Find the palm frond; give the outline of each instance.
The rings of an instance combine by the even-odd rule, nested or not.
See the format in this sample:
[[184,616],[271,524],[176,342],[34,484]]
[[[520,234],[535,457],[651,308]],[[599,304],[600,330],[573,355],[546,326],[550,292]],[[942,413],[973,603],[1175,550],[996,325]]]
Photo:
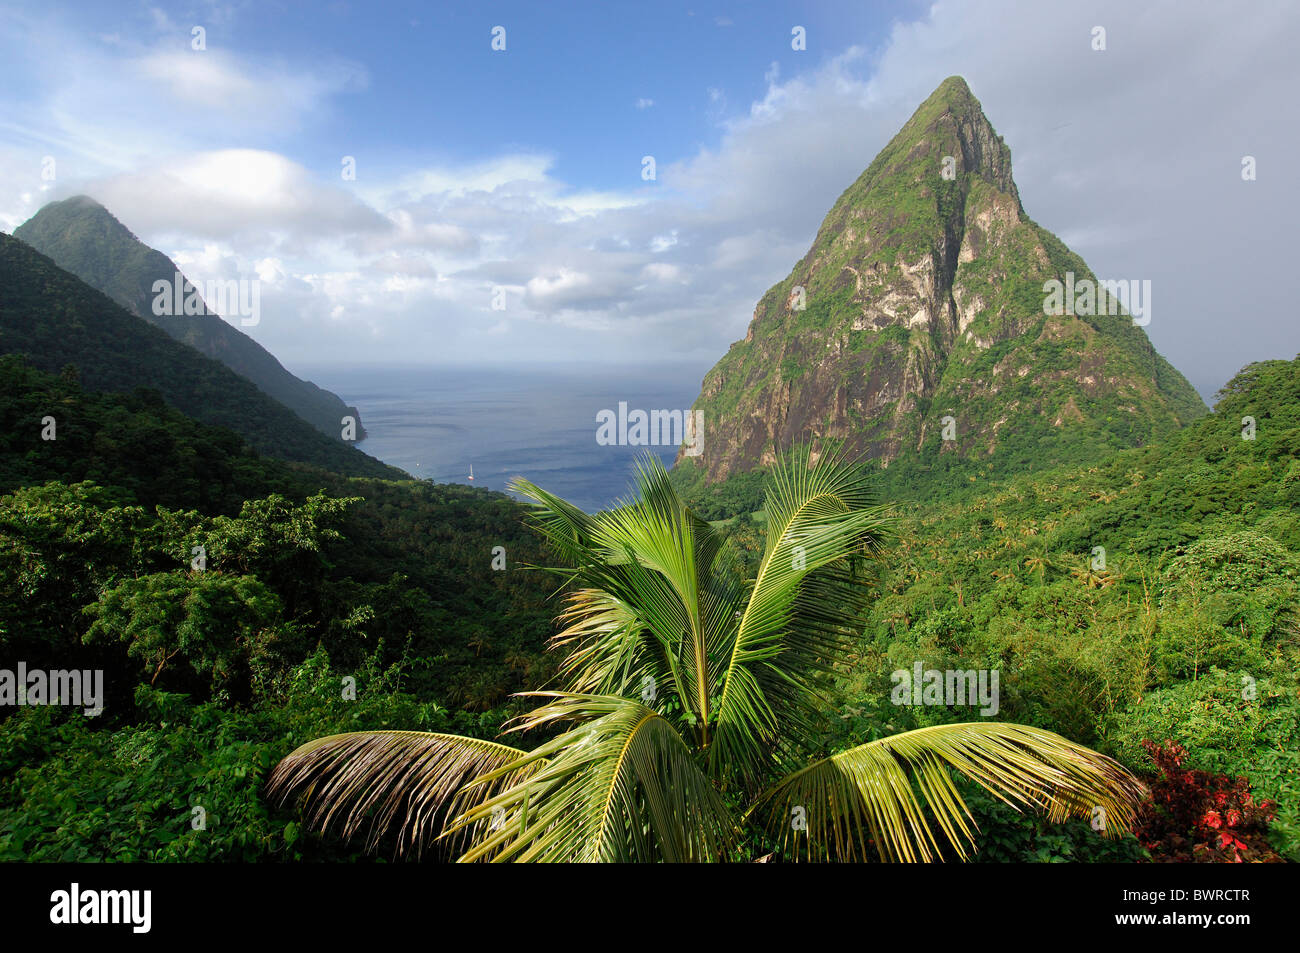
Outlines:
[[533,501],[530,514],[533,524],[560,556],[564,558],[572,565],[579,565],[590,559],[592,518],[576,506],[520,477],[515,477],[508,485],[508,489],[524,496]]
[[[308,826],[323,833],[337,823],[345,840],[352,837],[370,820],[366,850],[374,850],[385,835],[394,832],[399,854],[414,848],[417,854],[442,833],[448,819],[473,808],[499,789],[512,785],[537,769],[538,762],[514,767],[525,752],[499,743],[447,734],[410,731],[366,731],[326,736],[304,744],[280,761],[267,783],[268,796],[282,803],[296,796],[303,802]],[[462,827],[457,841],[448,844],[454,851],[472,839],[477,830]],[[467,790],[464,785],[492,772],[496,781]]]
[[717,706],[717,731],[710,753],[710,773],[716,777],[732,774],[753,780],[763,768],[765,758],[780,737],[796,746],[806,739],[817,694],[816,682],[845,651],[861,623],[859,616],[873,591],[856,567],[855,560],[875,555],[883,538],[893,530],[885,509],[876,505],[868,474],[859,466],[846,464],[831,452],[814,467],[796,455],[772,470],[773,484],[767,498],[768,535],[764,553],[726,661],[723,690]]
[[514,487],[535,499],[534,518],[544,535],[563,546],[574,568],[569,575],[581,594],[570,602],[563,641],[577,643],[566,667],[569,689],[575,692],[612,691],[611,673],[627,671],[640,678],[650,674],[667,692],[675,695],[696,725],[707,726],[719,670],[714,634],[708,627],[706,590],[723,540],[680,501],[662,464],[652,458],[638,462],[638,496],[613,509],[591,517],[573,515],[562,502],[521,480]]
[[973,844],[975,822],[950,774],[953,769],[1018,809],[1022,805],[1046,812],[1053,822],[1073,817],[1094,817],[1100,807],[1105,836],[1118,837],[1131,829],[1143,785],[1114,760],[1047,731],[1021,725],[998,723],[966,723],[928,727],[873,741],[817,762],[777,783],[757,800],[748,815],[761,819],[787,856],[798,859],[854,861],[877,856],[885,860],[930,861],[941,857],[946,843],[964,860]]
[[[455,821],[451,830],[497,818],[492,831],[477,840],[461,859],[465,861],[483,860],[529,862],[698,862],[722,859],[735,834],[735,824],[724,803],[673,726],[660,714],[637,702],[621,697],[556,693],[534,693],[551,700],[519,722],[519,730],[572,722],[575,726],[524,757],[514,768],[538,764],[536,772],[485,799]],[[481,777],[480,784],[497,784],[510,767]]]
[[549,641],[549,649],[566,653],[558,671],[570,692],[595,694],[625,694],[635,678],[653,666],[644,635],[645,624],[636,608],[600,589],[583,588],[567,594],[567,607],[555,620],[562,628]]

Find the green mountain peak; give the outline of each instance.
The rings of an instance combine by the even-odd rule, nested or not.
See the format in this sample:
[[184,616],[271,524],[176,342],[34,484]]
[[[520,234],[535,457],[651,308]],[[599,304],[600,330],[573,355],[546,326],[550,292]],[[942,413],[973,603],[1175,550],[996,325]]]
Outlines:
[[[127,309],[20,240],[0,232],[0,355],[18,355],[41,374],[60,374],[67,370],[89,391],[123,393],[146,405],[160,398],[180,412],[205,424],[226,428],[242,436],[253,450],[274,458],[309,465],[343,475],[401,479],[406,475],[332,435],[323,433],[223,363],[202,354]],[[174,446],[167,434],[139,432],[130,447],[116,448],[109,438],[94,451],[112,456],[120,452],[135,455],[144,460],[165,460]],[[232,450],[228,459],[217,453],[205,458],[205,464],[225,473],[240,466],[242,451]],[[77,416],[75,408],[49,408],[61,428]]]
[[[166,331],[169,335],[229,367],[322,432],[339,439],[342,417],[355,419],[357,439],[365,437],[359,411],[332,393],[293,375],[260,344],[204,305],[200,314],[154,314],[155,281],[174,282],[181,269],[164,254],[144,244],[104,206],[90,196],[79,195],[43,206],[31,219],[15,230],[14,235],[131,312]],[[187,296],[192,287],[186,279],[182,279]]]
[[1204,404],[1183,377],[1155,352],[1143,330],[1117,302],[1100,294],[1100,313],[1049,314],[1043,286],[1052,279],[1097,280],[1082,259],[1026,215],[1012,174],[1011,153],[963,79],[954,75],[943,82],[830,208],[806,256],[759,300],[744,340],[737,342],[706,376],[695,408],[704,412],[703,453],[678,459],[685,476],[714,481],[770,463],[797,443],[838,440],[887,466],[899,461],[931,469],[965,463],[1004,473],[1079,459],[1105,451],[1147,443],[1207,412]]

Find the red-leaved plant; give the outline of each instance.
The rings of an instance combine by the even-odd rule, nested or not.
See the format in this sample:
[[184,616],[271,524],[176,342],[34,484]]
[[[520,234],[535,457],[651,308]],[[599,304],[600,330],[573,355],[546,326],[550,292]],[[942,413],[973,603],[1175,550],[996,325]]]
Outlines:
[[1170,740],[1163,745],[1142,741],[1157,773],[1148,779],[1151,797],[1143,804],[1134,833],[1156,862],[1281,862],[1282,858],[1269,845],[1268,828],[1277,811],[1273,801],[1253,798],[1248,779],[1183,767],[1187,750]]

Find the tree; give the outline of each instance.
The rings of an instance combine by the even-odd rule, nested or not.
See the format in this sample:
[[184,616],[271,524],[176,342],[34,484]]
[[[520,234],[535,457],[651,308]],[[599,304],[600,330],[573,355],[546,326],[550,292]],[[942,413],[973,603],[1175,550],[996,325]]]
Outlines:
[[440,835],[470,861],[712,861],[736,858],[741,828],[747,827],[787,858],[933,860],[950,851],[967,856],[974,821],[951,772],[962,774],[1004,800],[1046,810],[1054,820],[1106,810],[1108,836],[1125,833],[1134,819],[1141,784],[1114,761],[1049,732],[1015,724],[949,724],[908,731],[817,759],[820,704],[834,663],[849,647],[871,596],[863,571],[892,530],[892,518],[875,501],[864,469],[828,453],[817,465],[785,463],[772,469],[766,505],[767,543],[753,580],[736,580],[723,539],[679,499],[662,467],[651,461],[640,469],[639,500],[593,517],[524,480],[514,487],[534,501],[535,525],[568,566],[569,595],[552,648],[566,655],[560,669],[565,689],[530,693],[541,705],[510,727],[552,733],[530,750],[449,735],[412,732],[355,732],[314,740],[280,762],[268,783],[273,798],[303,797],[311,825],[323,830],[338,818],[346,837],[371,820],[369,845],[394,832],[399,850],[418,848]]
[[122,580],[83,611],[94,620],[83,639],[87,642],[120,640],[128,643],[127,654],[142,663],[152,685],[178,656],[196,673],[206,677],[214,689],[225,687],[237,679],[245,681],[250,658],[256,654],[258,641],[264,639],[278,620],[280,605],[274,594],[252,576],[230,576],[217,572],[187,572],[178,570]]
[[1045,573],[1050,564],[1049,560],[1043,552],[1039,552],[1024,558],[1025,568],[1031,572],[1037,572],[1040,580],[1040,587],[1043,586]]

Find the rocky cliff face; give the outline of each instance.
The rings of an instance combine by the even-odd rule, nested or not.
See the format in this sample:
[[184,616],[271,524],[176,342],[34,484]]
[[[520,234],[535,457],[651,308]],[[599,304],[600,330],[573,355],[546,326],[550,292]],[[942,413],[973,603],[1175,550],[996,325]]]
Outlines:
[[1095,279],[1081,259],[1027,217],[1013,178],[1010,153],[961,77],[943,82],[827,214],[805,258],[758,302],[747,333],[706,376],[696,408],[704,411],[704,452],[677,465],[701,467],[710,482],[769,462],[796,443],[838,439],[886,465],[902,458],[919,460],[945,454],[1002,462],[1009,468],[1068,459],[1155,439],[1207,411],[1193,389],[1151,346],[1144,332],[1117,306],[1115,314],[1045,314],[1045,281]]

